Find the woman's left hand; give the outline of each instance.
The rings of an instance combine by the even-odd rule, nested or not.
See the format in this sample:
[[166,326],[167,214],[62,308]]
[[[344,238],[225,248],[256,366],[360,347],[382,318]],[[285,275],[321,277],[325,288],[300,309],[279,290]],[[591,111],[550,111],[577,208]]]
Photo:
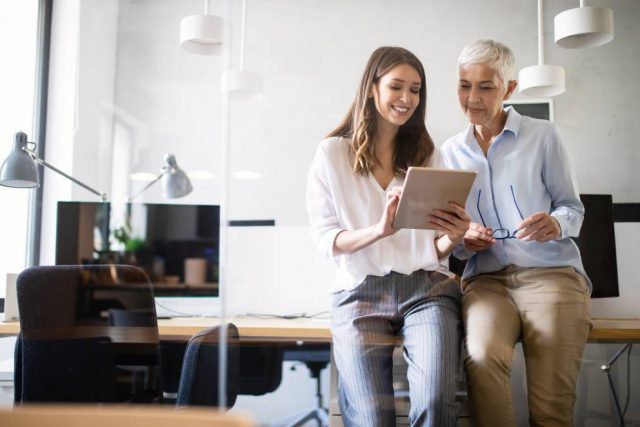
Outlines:
[[435,229],[445,233],[453,244],[457,244],[461,242],[470,225],[471,220],[464,208],[453,202],[449,202],[449,205],[452,211],[433,210],[429,216],[429,222],[433,225]]
[[546,212],[540,211],[524,219],[518,226],[517,238],[521,240],[528,241],[548,242],[548,241],[557,239],[561,234],[561,228],[559,222],[552,216]]

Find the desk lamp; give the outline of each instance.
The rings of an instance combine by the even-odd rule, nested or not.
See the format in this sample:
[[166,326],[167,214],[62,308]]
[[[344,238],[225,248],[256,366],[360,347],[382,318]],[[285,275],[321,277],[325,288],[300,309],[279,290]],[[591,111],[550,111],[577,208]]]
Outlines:
[[36,152],[37,144],[33,142],[28,142],[28,136],[23,132],[16,132],[14,140],[14,144],[11,152],[5,160],[0,168],[0,185],[15,188],[35,188],[39,186],[39,178],[36,163],[48,168],[86,189],[92,193],[100,197],[104,203],[107,199],[107,195],[98,191],[60,170],[38,157]]
[[165,163],[162,169],[161,174],[143,188],[128,199],[130,201],[148,189],[159,180],[162,179],[162,193],[165,198],[179,198],[190,194],[193,188],[187,175],[177,164],[174,154],[165,154]]

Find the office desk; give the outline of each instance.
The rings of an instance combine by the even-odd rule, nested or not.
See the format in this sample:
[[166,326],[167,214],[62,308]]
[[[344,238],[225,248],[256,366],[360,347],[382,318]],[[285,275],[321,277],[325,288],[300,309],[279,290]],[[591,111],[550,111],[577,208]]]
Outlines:
[[[331,337],[328,320],[320,321],[309,319],[262,318],[242,316],[235,316],[227,320],[237,326],[239,333],[240,341],[255,342],[279,342],[288,343],[301,341],[308,342],[331,342]],[[219,320],[215,318],[174,318],[170,319],[158,319],[159,332],[162,339],[170,340],[187,339],[201,329],[219,324]]]
[[[295,343],[331,343],[331,337],[328,321],[317,321],[310,319],[270,319],[240,316],[236,316],[227,320],[234,323],[238,328],[241,342],[268,342],[288,344]],[[594,327],[590,333],[589,342],[600,343],[619,343],[623,344],[640,342],[640,320],[633,319],[593,319]],[[158,320],[160,338],[164,340],[186,340],[197,332],[207,327],[214,326],[220,323],[217,318],[174,318]],[[19,322],[0,322],[0,336],[7,335],[17,335],[20,329]],[[332,366],[330,390],[331,405],[336,406],[334,401],[336,393],[337,383],[336,373]],[[338,417],[331,416],[331,425],[339,425]]]
[[[331,337],[328,320],[318,321],[311,319],[301,319],[261,318],[242,316],[235,316],[227,320],[238,327],[241,340],[258,342],[331,342]],[[588,342],[613,343],[619,343],[640,342],[640,319],[593,319],[594,327],[591,331]],[[160,339],[175,340],[187,339],[197,332],[205,328],[219,324],[219,320],[215,318],[173,318],[171,319],[158,319]],[[20,331],[19,321],[0,322],[0,336],[7,336],[18,335]]]

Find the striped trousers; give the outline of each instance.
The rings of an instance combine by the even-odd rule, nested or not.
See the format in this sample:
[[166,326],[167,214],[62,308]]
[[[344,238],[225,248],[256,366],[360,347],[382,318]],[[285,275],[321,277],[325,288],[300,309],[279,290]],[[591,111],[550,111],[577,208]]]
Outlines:
[[412,426],[456,426],[460,408],[455,397],[460,362],[461,328],[460,290],[457,282],[441,273],[420,270],[408,275],[393,272],[383,277],[369,276],[356,289],[334,293],[331,330],[333,338],[333,348],[339,383],[339,401],[344,425],[364,427],[395,426],[392,366],[392,355],[397,337],[402,337],[403,354],[408,366],[408,378],[411,408],[409,415]]

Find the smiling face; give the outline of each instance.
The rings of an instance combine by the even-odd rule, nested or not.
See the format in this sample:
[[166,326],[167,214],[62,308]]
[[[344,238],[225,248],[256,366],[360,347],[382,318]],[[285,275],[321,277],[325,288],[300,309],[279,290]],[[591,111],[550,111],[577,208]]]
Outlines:
[[420,96],[421,80],[419,72],[412,66],[408,64],[401,64],[394,67],[381,77],[378,81],[372,88],[372,93],[377,111],[381,119],[388,124],[397,128],[406,123],[413,115],[420,102]]
[[503,110],[503,101],[508,99],[516,88],[516,82],[512,80],[506,86],[496,71],[485,64],[467,64],[459,67],[459,74],[458,95],[460,104],[469,122],[477,126],[483,126],[494,130],[503,126],[506,115]]

